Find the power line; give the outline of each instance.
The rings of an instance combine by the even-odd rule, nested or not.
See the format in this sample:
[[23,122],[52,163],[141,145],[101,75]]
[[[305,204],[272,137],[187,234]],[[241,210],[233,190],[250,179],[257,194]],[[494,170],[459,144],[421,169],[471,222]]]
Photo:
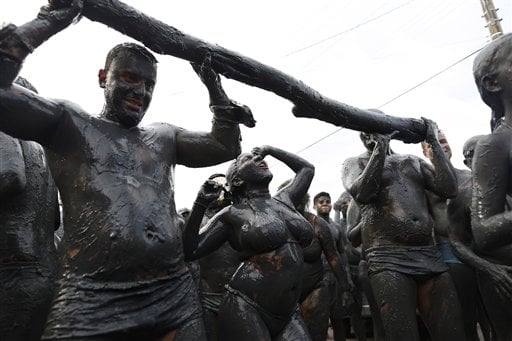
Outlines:
[[[379,109],[393,102],[421,86],[452,68],[482,50],[483,47],[481,47],[476,50],[472,52],[460,59],[448,66],[444,68],[440,71],[429,77],[419,83],[396,96],[377,107]],[[311,143],[295,153],[299,154],[319,143],[331,136],[335,134],[344,129],[343,127],[340,127],[330,133]]]
[[354,30],[362,26],[372,22],[381,18],[384,16],[389,14],[409,4],[415,0],[411,0],[398,6],[394,8],[375,17],[369,19],[352,27],[323,39],[304,47],[291,52],[286,55],[287,57],[305,50],[318,45],[332,39],[349,32]]

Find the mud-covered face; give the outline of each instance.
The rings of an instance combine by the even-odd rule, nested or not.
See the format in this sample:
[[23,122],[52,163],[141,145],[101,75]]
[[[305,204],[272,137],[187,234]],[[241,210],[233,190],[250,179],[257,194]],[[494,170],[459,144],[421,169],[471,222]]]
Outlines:
[[[450,160],[452,156],[452,152],[451,148],[443,131],[439,130],[438,133],[438,141],[440,145],[443,152],[448,160]],[[423,153],[429,160],[432,160],[433,156],[432,149],[429,144],[425,143],[422,143]]]
[[121,53],[113,59],[108,71],[106,71],[104,87],[106,106],[105,110],[107,118],[128,127],[137,126],[144,116],[151,101],[154,87],[156,80],[156,65],[145,58],[129,51]]
[[314,207],[318,214],[327,214],[331,212],[332,206],[331,200],[329,197],[325,196],[319,196],[315,202]]
[[237,161],[237,177],[244,182],[255,183],[266,182],[270,182],[273,176],[269,169],[267,164],[260,155],[248,154],[242,154],[238,157]]

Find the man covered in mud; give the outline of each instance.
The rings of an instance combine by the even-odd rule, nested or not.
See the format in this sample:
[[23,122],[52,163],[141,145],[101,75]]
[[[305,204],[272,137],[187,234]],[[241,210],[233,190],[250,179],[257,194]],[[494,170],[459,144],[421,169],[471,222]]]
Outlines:
[[[447,210],[447,200],[438,196],[430,191],[426,191],[429,205],[430,211],[434,220],[434,235],[437,246],[442,256],[444,261],[448,266],[450,275],[455,285],[461,306],[461,309],[467,341],[479,341],[476,328],[477,320],[477,313],[478,291],[476,277],[474,272],[470,267],[459,260],[455,254],[449,240],[450,222]],[[438,131],[438,141],[447,159],[450,160],[452,156],[452,152],[446,136],[442,130]],[[471,182],[471,173],[465,170],[454,168],[459,184]],[[433,153],[429,144],[422,142],[422,150],[424,155],[432,162],[433,158]]]
[[198,293],[184,261],[179,221],[173,197],[173,174],[176,163],[191,167],[208,166],[234,158],[240,151],[240,133],[238,122],[244,120],[254,126],[250,110],[231,101],[223,91],[218,75],[210,68],[208,59],[195,69],[208,89],[213,117],[211,132],[193,132],[165,123],[142,127],[138,126],[150,103],[156,79],[156,59],[147,49],[132,43],[118,45],[108,53],[104,68],[99,71],[99,84],[105,94],[105,105],[97,118],[76,105],[66,101],[44,98],[11,84],[26,56],[46,40],[69,25],[80,13],[82,1],[72,0],[55,7],[55,2],[42,8],[37,18],[19,27],[13,25],[5,26],[0,35],[0,130],[19,138],[36,141],[46,147],[51,170],[62,197],[64,216],[64,237],[59,248],[62,271],[57,280],[56,293],[43,339],[90,340],[150,340],[154,339],[177,340],[204,340],[204,330]]
[[367,150],[365,154],[347,159],[344,163],[342,173],[344,186],[359,206],[361,211],[361,230],[362,244],[368,264],[370,281],[380,308],[381,315],[388,339],[396,341],[405,340],[409,341],[420,340],[416,318],[417,308],[428,328],[433,340],[464,340],[464,333],[460,311],[454,286],[447,272],[447,267],[435,245],[432,237],[433,219],[429,212],[425,193],[427,189],[444,198],[454,197],[457,193],[457,183],[454,171],[444,154],[437,139],[437,128],[434,122],[424,119],[427,128],[425,140],[432,147],[434,168],[416,156],[394,154],[388,144],[394,134],[386,135],[361,133],[361,138]]
[[[0,132],[0,336],[0,340],[10,341],[19,340],[33,341],[40,340],[53,297],[53,284],[57,258],[54,243],[54,231],[59,225],[59,212],[56,187],[50,173],[42,147],[35,142],[19,140]],[[16,83],[35,92],[35,88],[23,78],[17,78]]]

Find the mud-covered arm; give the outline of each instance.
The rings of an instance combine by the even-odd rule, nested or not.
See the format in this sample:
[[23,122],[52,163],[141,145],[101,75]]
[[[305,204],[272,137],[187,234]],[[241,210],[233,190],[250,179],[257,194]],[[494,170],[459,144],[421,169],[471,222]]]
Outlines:
[[27,182],[25,168],[25,163],[22,149],[18,140],[0,132],[0,199],[4,199],[21,192],[25,187]]
[[448,202],[448,213],[450,221],[448,225],[449,240],[453,248],[454,253],[461,261],[474,269],[475,271],[484,273],[491,277],[501,298],[508,301],[512,300],[512,267],[492,263],[476,254],[473,249],[469,246],[472,234],[471,228],[469,207],[471,195],[464,196],[460,192],[458,197]]
[[263,158],[268,155],[273,157],[287,165],[295,174],[295,176],[288,186],[285,187],[276,195],[284,200],[289,199],[296,208],[301,202],[305,195],[308,191],[313,179],[315,171],[314,165],[296,154],[285,151],[276,147],[266,145],[260,147],[254,148],[252,152],[259,155]]
[[241,135],[239,124],[241,123],[249,127],[255,127],[255,121],[249,107],[237,103],[229,98],[222,87],[220,77],[211,67],[211,58],[208,54],[202,64],[192,64],[192,67],[208,90],[210,101],[210,109],[213,113],[212,127],[210,132],[195,132],[186,130],[182,130],[177,136],[177,163],[190,167],[200,167],[209,166],[230,160],[235,158],[241,153]]
[[438,130],[437,126],[433,121],[423,118],[427,128],[425,141],[430,145],[432,152],[432,166],[420,159],[420,165],[423,176],[425,180],[425,185],[426,189],[443,198],[453,198],[457,196],[458,189],[456,172],[451,163],[443,152],[438,140]]
[[20,70],[22,61],[32,50],[54,34],[67,26],[79,13],[82,1],[75,0],[68,3],[69,7],[55,9],[50,6],[43,7],[37,18],[19,27],[12,25],[3,28],[0,34],[0,130],[12,136],[27,140],[32,140],[44,145],[48,144],[54,133],[62,112],[62,105],[42,97],[22,87],[12,83]]
[[347,235],[352,244],[352,249],[362,244],[362,223],[360,209],[356,202],[352,199],[349,205],[347,210],[346,225]]
[[474,239],[478,250],[485,252],[493,252],[498,248],[512,244],[512,211],[505,211],[507,191],[510,187],[510,150],[502,146],[508,145],[505,140],[509,136],[504,134],[492,134],[480,139],[475,149],[473,160],[473,182],[471,212],[471,223]]
[[222,220],[223,210],[218,214],[208,221],[203,230],[205,232],[200,234],[199,231],[204,214],[210,204],[219,197],[222,187],[216,182],[212,180],[207,180],[202,186],[195,200],[190,213],[186,221],[182,236],[184,253],[186,261],[191,261],[203,257],[221,246],[227,239],[227,232],[226,227]]
[[345,188],[359,204],[366,204],[371,202],[376,196],[380,188],[382,176],[382,172],[386,156],[389,146],[389,138],[382,135],[375,135],[375,144],[370,157],[366,166],[362,168],[359,163],[359,157],[349,158],[343,163],[342,170],[342,181]]
[[351,291],[353,288],[353,284],[349,272],[349,266],[347,258],[341,256],[336,247],[335,241],[333,237],[327,222],[320,218],[316,220],[316,234],[328,263],[334,274],[340,286],[343,291]]
[[9,86],[13,82],[17,75],[26,56],[48,39],[71,24],[80,13],[83,6],[83,0],[62,0],[58,6],[54,3],[42,7],[36,18],[18,27],[12,24],[3,27],[0,31],[0,86]]

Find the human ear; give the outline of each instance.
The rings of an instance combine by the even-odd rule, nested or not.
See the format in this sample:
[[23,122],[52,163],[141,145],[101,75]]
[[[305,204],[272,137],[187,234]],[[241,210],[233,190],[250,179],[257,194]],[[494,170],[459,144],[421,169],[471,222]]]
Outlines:
[[237,177],[235,177],[232,182],[233,186],[238,187],[242,186],[244,182],[243,180]]
[[481,83],[486,90],[490,92],[498,92],[502,90],[502,89],[497,80],[495,76],[490,75],[486,75],[482,77],[481,82]]
[[106,80],[106,73],[104,69],[100,69],[98,73],[98,77],[99,85],[101,88],[105,88]]

